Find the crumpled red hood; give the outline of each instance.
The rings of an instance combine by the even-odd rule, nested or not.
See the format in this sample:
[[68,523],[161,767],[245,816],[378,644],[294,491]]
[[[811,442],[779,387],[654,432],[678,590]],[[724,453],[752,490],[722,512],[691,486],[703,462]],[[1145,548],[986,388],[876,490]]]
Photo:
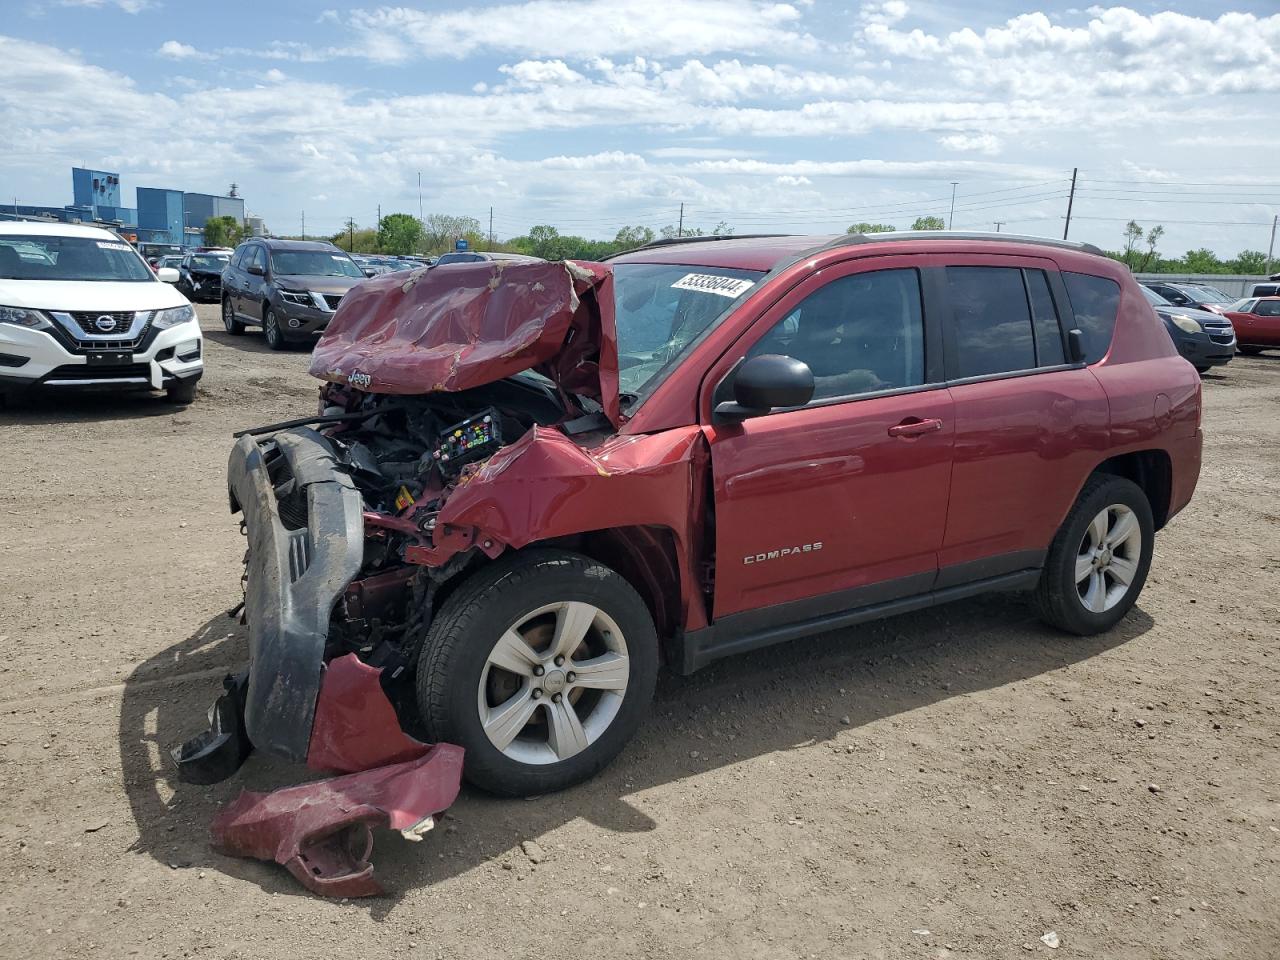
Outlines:
[[597,400],[614,426],[619,423],[618,366],[611,269],[603,264],[571,261],[528,263],[489,261],[383,275],[360,284],[347,293],[314,350],[310,373],[316,377],[373,393],[412,394],[470,389],[531,368],[549,377],[565,391]]

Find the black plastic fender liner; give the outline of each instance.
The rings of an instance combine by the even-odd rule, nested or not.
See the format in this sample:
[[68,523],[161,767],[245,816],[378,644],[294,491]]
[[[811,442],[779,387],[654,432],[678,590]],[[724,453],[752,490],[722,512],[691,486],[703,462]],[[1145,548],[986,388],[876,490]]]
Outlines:
[[329,440],[314,430],[302,428],[276,434],[266,445],[274,445],[287,462],[294,483],[307,494],[307,528],[292,530],[283,525],[263,446],[250,435],[240,438],[232,450],[227,468],[233,510],[243,509],[248,545],[245,609],[249,635],[250,668],[245,699],[245,729],[254,747],[297,762],[306,761],[320,685],[330,617],[339,594],[358,573],[363,559],[363,500],[351,479],[343,470]]

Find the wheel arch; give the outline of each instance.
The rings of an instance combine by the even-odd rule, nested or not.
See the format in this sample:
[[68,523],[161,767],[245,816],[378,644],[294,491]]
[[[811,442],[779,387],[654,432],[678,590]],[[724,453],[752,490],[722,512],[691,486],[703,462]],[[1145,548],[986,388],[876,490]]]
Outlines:
[[686,598],[682,582],[675,532],[667,527],[655,525],[632,525],[597,529],[564,536],[534,541],[517,550],[507,551],[492,561],[473,551],[452,575],[441,580],[433,592],[431,608],[433,615],[439,611],[447,599],[467,580],[499,559],[551,547],[576,553],[605,565],[616,572],[636,590],[649,612],[660,640],[666,640],[676,635],[683,627]]
[[1173,480],[1172,459],[1167,451],[1157,448],[1122,453],[1103,461],[1094,469],[1093,474],[1105,474],[1122,477],[1131,481],[1142,489],[1151,507],[1155,529],[1160,530],[1169,519]]

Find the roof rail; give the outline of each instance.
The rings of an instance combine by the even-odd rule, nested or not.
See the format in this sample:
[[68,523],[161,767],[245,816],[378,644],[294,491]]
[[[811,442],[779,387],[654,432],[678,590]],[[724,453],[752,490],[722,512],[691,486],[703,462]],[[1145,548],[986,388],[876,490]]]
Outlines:
[[897,231],[867,234],[850,234],[837,238],[826,245],[828,249],[850,244],[908,240],[923,240],[1010,241],[1084,252],[1101,256],[1106,256],[1101,249],[1092,244],[1028,235],[986,231],[917,230],[913,231]]
[[614,258],[642,250],[682,244],[713,241],[772,238],[790,236],[794,234],[774,233],[759,233],[761,234],[723,235],[705,235],[664,238],[653,240],[639,246],[618,252],[603,258],[601,262],[605,262]]

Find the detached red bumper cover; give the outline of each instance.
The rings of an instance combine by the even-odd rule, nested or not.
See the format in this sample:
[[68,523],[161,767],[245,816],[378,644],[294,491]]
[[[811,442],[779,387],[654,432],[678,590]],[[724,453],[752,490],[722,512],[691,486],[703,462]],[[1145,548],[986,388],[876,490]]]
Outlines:
[[374,826],[387,826],[416,841],[434,825],[434,818],[452,805],[459,792],[464,750],[452,744],[425,745],[404,734],[379,682],[380,671],[349,655],[331,661],[324,672],[308,756],[309,767],[353,771],[346,775],[264,793],[246,791],[215,817],[210,830],[214,848],[226,854],[274,861],[286,867],[307,889],[329,897],[360,897],[383,893],[370,861]]
[[275,861],[286,867],[300,883],[316,893],[331,897],[362,897],[383,893],[369,860],[373,846],[372,827],[384,825],[399,831],[408,839],[417,840],[435,824],[433,818],[451,805],[458,794],[464,750],[451,744],[437,744],[416,760],[266,793],[246,792],[215,817],[211,829],[214,847],[225,854]]

